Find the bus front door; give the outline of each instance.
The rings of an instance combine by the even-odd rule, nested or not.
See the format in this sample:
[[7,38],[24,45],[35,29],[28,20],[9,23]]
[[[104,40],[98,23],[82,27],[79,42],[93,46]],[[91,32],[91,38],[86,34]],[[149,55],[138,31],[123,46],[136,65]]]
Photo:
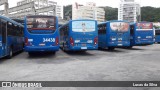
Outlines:
[[6,56],[7,52],[7,23],[6,22],[2,22],[2,51],[1,49],[2,53],[1,51],[2,56]]

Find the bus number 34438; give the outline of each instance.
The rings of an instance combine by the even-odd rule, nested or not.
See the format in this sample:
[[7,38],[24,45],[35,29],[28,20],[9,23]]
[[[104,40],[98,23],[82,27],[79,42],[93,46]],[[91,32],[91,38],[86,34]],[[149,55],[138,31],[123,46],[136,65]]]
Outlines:
[[43,42],[55,42],[55,38],[43,38]]

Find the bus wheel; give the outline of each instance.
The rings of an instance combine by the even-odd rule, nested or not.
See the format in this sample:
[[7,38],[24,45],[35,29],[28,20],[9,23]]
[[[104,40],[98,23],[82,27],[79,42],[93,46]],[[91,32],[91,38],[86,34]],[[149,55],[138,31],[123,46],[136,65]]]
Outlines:
[[116,48],[112,47],[108,47],[108,50],[114,50]]
[[127,47],[130,49],[131,49],[134,47],[132,46]]
[[62,50],[65,51],[64,43],[63,42]]
[[53,51],[52,54],[56,54],[56,51]]
[[11,59],[13,55],[13,51],[12,48],[10,48],[9,53],[10,54],[6,57],[9,59]]
[[33,56],[33,52],[28,52],[29,56]]

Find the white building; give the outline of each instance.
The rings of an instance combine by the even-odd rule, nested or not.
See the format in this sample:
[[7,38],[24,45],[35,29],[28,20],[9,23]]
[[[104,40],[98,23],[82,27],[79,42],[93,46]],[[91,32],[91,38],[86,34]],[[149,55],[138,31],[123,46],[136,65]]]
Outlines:
[[130,22],[134,22],[141,21],[141,11],[140,4],[135,2],[134,0],[121,0],[120,5],[118,9],[118,20],[126,20]]
[[[58,3],[50,0],[23,0],[18,2],[17,1],[17,6],[23,5],[27,3],[34,2],[34,5],[35,9],[39,9],[44,8],[50,6],[55,6],[56,7],[55,12],[56,16],[63,18],[63,7],[56,4]],[[49,12],[39,13],[36,14],[40,15],[54,15],[54,12],[52,11],[47,11]]]
[[72,7],[72,20],[79,19],[86,19],[97,20],[99,22],[104,22],[105,20],[105,12],[103,8],[100,8],[96,7],[96,4],[92,2],[88,2],[86,5],[86,6],[78,4],[78,3],[73,4]]

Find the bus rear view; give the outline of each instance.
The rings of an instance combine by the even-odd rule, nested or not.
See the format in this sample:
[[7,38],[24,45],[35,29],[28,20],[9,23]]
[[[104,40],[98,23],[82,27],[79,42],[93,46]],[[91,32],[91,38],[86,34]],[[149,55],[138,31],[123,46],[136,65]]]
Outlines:
[[[73,51],[79,51],[94,50],[98,49],[98,36],[97,25],[97,21],[93,20],[71,20],[73,21],[69,21],[68,25],[67,23],[66,26],[70,26],[69,27],[66,33],[67,33],[69,34],[65,36],[64,37],[62,33],[62,38],[66,40],[62,40],[61,40],[63,44],[63,46],[62,46],[64,50]],[[65,31],[64,29],[63,31],[63,25],[60,31],[61,33]],[[65,39],[65,38],[67,38],[69,39]]]
[[30,55],[32,52],[45,51],[50,51],[54,52],[59,50],[59,38],[58,25],[58,21],[57,17],[53,16],[44,16],[41,15],[37,16],[27,16],[25,19],[25,51],[29,52]]
[[103,49],[108,48],[110,50],[112,50],[117,47],[122,47],[129,46],[130,44],[130,34],[129,27],[129,23],[124,21],[108,21],[110,22],[103,23],[98,25],[99,31],[99,47],[101,48],[105,48]]
[[149,45],[154,43],[154,37],[153,24],[149,22],[141,22],[139,23],[135,23],[130,25],[131,31],[131,46],[142,45]]

